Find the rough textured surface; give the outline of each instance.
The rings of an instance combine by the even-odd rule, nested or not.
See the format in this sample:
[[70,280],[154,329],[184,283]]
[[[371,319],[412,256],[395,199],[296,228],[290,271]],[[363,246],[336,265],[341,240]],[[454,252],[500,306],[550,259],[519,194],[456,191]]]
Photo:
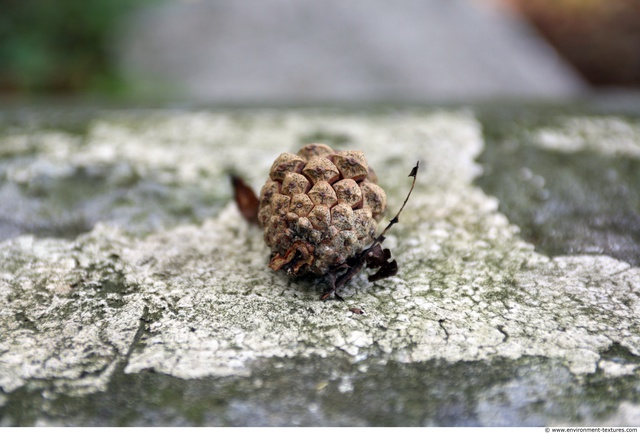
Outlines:
[[[114,189],[108,181],[126,166],[137,181],[123,190],[136,192],[142,182],[183,197],[207,197],[207,204],[190,201],[184,219],[166,209],[171,200],[161,194],[136,203],[117,201],[81,234],[63,239],[12,235],[0,245],[0,409],[3,424],[190,425],[511,425],[631,423],[638,418],[640,347],[640,268],[604,255],[546,256],[520,237],[520,230],[498,210],[499,202],[473,184],[482,171],[475,160],[484,149],[482,125],[471,112],[388,112],[376,114],[257,111],[229,113],[199,112],[101,113],[80,133],[40,129],[28,132],[7,127],[0,138],[3,191],[15,191],[6,214],[17,213],[31,183],[44,174],[52,195],[66,182],[76,185],[75,173],[100,171],[99,185],[83,180],[83,187],[95,191],[90,200],[111,200]],[[408,172],[418,158],[426,165],[407,208],[385,243],[401,265],[398,276],[370,285],[363,274],[352,282],[345,302],[318,302],[321,289],[314,280],[290,280],[267,269],[268,252],[259,229],[247,226],[231,202],[226,171],[241,168],[249,183],[259,186],[277,155],[319,138],[341,149],[363,149],[387,193],[389,209],[398,209],[409,187]],[[43,225],[56,223],[57,215],[41,215]],[[363,309],[363,316],[349,312],[351,306]]]
[[[478,179],[478,184],[500,200],[500,211],[523,229],[521,235],[546,254],[605,254],[638,266],[640,262],[640,155],[640,123],[620,116],[603,115],[582,117],[560,112],[558,116],[530,112],[511,115],[511,126],[485,129],[487,140],[486,150],[480,159],[484,169],[484,175]],[[495,125],[494,121],[488,120],[488,125]]]

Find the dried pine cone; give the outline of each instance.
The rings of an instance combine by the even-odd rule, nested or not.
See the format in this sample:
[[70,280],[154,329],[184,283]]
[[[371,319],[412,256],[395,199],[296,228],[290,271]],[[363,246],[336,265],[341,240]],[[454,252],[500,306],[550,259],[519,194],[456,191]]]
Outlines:
[[377,222],[386,209],[386,196],[384,190],[378,186],[375,174],[368,166],[362,151],[335,151],[325,144],[307,144],[296,154],[282,153],[272,165],[269,178],[261,191],[258,217],[259,223],[264,229],[264,239],[272,251],[272,259],[269,266],[274,270],[284,269],[295,276],[310,273],[321,275],[359,253],[374,240]]

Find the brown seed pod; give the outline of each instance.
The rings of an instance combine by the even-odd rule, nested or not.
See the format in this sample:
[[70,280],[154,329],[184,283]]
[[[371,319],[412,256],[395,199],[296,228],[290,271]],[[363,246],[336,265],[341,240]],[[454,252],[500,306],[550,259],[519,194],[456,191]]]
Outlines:
[[[234,190],[234,198],[244,218],[251,223],[259,223],[259,201],[252,189],[238,176],[232,176],[231,179]],[[270,195],[265,190],[265,197]]]
[[[362,151],[334,151],[328,145],[314,143],[305,146],[295,155],[291,153],[282,153],[272,165],[269,178],[262,189],[260,197],[260,209],[268,209],[258,214],[258,219],[265,231],[265,241],[272,250],[271,268],[284,269],[291,274],[300,275],[309,273],[319,275],[325,274],[332,268],[343,264],[373,241],[377,220],[386,208],[386,197],[383,190],[366,177],[370,174],[368,164]],[[305,218],[305,223],[302,227],[298,220],[284,218],[290,214]],[[272,222],[273,217],[288,220],[284,224]],[[308,230],[307,221],[313,229]]]
[[398,268],[388,249],[381,249],[385,233],[396,223],[414,188],[419,165],[415,166],[409,175],[413,180],[410,190],[400,210],[379,236],[375,236],[377,224],[386,210],[386,193],[377,183],[377,176],[369,166],[362,152],[353,150],[336,152],[325,144],[312,143],[305,146],[296,154],[283,153],[273,162],[268,179],[261,190],[259,201],[252,190],[236,177],[232,178],[236,202],[244,217],[251,222],[257,222],[264,230],[264,242],[271,248],[272,254],[269,267],[275,271],[285,270],[292,275],[312,274],[327,276],[330,286],[320,299],[340,298],[337,291],[365,267],[379,270],[368,279],[374,281],[395,275]]

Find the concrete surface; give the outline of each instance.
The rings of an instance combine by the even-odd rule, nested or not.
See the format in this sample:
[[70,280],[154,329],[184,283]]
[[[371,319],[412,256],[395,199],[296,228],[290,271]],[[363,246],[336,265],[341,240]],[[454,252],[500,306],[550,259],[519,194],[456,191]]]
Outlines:
[[[489,196],[480,186],[489,166],[488,150],[513,142],[548,152],[576,153],[581,146],[568,144],[576,124],[591,130],[590,156],[606,161],[614,145],[636,162],[638,119],[575,114],[564,122],[539,121],[515,131],[533,138],[526,143],[511,128],[512,122],[499,123],[464,110],[393,110],[369,112],[244,110],[234,111],[102,111],[75,125],[5,116],[0,139],[3,206],[4,243],[0,244],[0,415],[2,425],[471,425],[632,424],[639,419],[640,314],[640,268],[600,252],[546,253],[499,209],[508,199]],[[354,280],[342,301],[320,302],[321,281],[293,280],[267,269],[268,253],[259,230],[246,224],[230,201],[229,170],[241,173],[256,188],[260,188],[276,155],[310,141],[324,141],[336,147],[363,149],[388,194],[390,210],[399,208],[409,187],[408,172],[418,159],[424,168],[408,206],[386,241],[401,269],[396,277],[370,284],[364,275]],[[614,122],[622,135],[611,146],[606,122]],[[84,220],[87,227],[65,230],[62,221]],[[521,182],[533,182],[539,168],[531,164]],[[39,226],[21,225],[20,212],[29,213]],[[46,226],[63,227],[54,238]],[[352,306],[365,310],[362,316],[350,312]],[[560,180],[548,174],[547,187]]]

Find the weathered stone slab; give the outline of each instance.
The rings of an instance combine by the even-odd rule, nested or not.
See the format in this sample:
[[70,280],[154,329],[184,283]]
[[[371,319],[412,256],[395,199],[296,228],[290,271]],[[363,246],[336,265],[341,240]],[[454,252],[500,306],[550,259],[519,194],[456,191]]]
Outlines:
[[[371,114],[285,111],[187,112],[99,113],[81,133],[53,129],[31,132],[8,130],[0,137],[6,215],[19,214],[25,197],[50,210],[62,184],[91,191],[69,199],[70,212],[90,221],[83,233],[53,238],[24,234],[8,237],[0,246],[0,405],[3,424],[63,424],[132,425],[167,424],[262,425],[537,425],[557,423],[631,423],[638,415],[639,316],[640,268],[605,255],[544,255],[521,237],[520,230],[498,210],[499,201],[474,184],[482,170],[476,160],[485,147],[481,123],[470,111],[414,111]],[[321,282],[305,280],[292,281],[267,269],[268,253],[259,230],[247,225],[230,202],[229,169],[239,172],[257,189],[265,179],[272,161],[280,153],[319,139],[337,147],[363,149],[388,193],[390,209],[399,208],[411,182],[406,176],[417,159],[425,166],[408,207],[386,241],[401,266],[398,276],[372,284],[363,275],[353,281],[343,302],[320,302]],[[55,224],[59,216],[42,211],[40,225]],[[47,193],[40,197],[29,188],[38,181]],[[351,306],[363,309],[364,316],[349,312]]]
[[477,181],[487,192],[499,198],[501,212],[522,229],[521,235],[544,253],[553,255],[574,254],[605,254],[637,266],[640,262],[640,123],[623,117],[610,115],[582,116],[564,113],[554,116],[549,113],[513,114],[508,123],[503,119],[498,122],[501,126],[497,130],[489,126],[485,132],[487,147],[480,160],[483,165],[483,175]]

